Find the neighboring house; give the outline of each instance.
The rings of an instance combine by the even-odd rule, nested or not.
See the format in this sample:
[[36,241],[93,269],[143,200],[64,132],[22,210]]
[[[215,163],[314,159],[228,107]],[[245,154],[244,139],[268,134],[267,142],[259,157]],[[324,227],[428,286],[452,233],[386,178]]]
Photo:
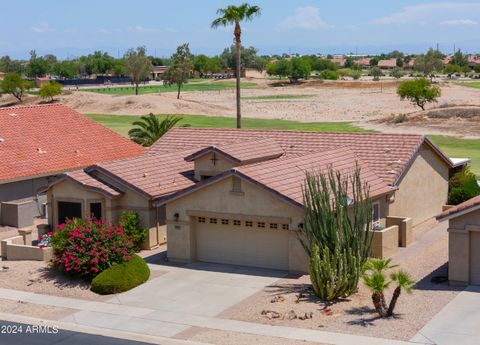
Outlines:
[[449,239],[449,256],[448,277],[451,284],[456,285],[468,285],[466,284],[480,285],[480,195],[445,211],[436,218],[441,221],[449,221],[448,233]]
[[123,158],[143,153],[144,149],[136,144],[77,112],[60,104],[52,104],[5,108],[0,108],[0,225],[5,225],[17,227],[25,227],[33,224],[33,218],[45,213],[46,196],[38,192],[55,176],[70,170],[76,170],[100,162]]
[[344,67],[346,63],[346,58],[343,56],[336,56],[332,58],[329,60],[335,64],[339,65],[340,67]]
[[411,218],[414,225],[420,223],[438,214],[447,200],[449,173],[456,165],[424,136],[362,133],[335,133],[222,129],[174,128],[154,144],[148,152],[141,156],[93,166],[81,171],[66,174],[48,188],[48,202],[52,210],[50,223],[55,224],[63,219],[55,210],[63,199],[77,198],[79,216],[85,215],[84,206],[92,199],[103,204],[102,219],[116,222],[120,210],[135,207],[141,214],[142,226],[150,228],[150,235],[160,241],[166,233],[169,260],[185,262],[197,260],[283,269],[293,271],[306,271],[305,254],[297,239],[297,230],[303,223],[302,186],[307,171],[325,170],[330,165],[344,172],[352,172],[357,164],[361,167],[362,179],[370,185],[370,194],[373,201],[375,226],[389,227],[391,223]]
[[166,66],[153,66],[153,69],[151,73],[151,79],[154,80],[159,80],[163,79],[163,76],[168,69],[170,67]]
[[371,65],[370,66],[371,58],[367,57],[368,58],[362,58],[357,61],[358,65],[363,68],[369,68]]
[[392,58],[390,59],[380,60],[378,63],[378,67],[381,69],[389,70],[391,69],[395,69],[397,66],[397,60],[396,58]]

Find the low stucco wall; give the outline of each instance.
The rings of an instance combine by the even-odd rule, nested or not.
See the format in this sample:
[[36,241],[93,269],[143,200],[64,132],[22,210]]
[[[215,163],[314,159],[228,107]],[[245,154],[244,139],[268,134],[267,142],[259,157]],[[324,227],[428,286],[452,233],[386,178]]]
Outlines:
[[9,260],[26,260],[43,261],[47,262],[51,260],[53,253],[53,249],[50,247],[42,248],[35,246],[29,245],[25,243],[25,236],[17,236],[0,241],[1,254],[2,258]]
[[397,226],[398,228],[398,232],[399,236],[398,241],[400,247],[406,247],[411,244],[414,240],[414,235],[413,231],[412,218],[396,217],[386,217],[386,227]]
[[384,259],[393,256],[397,252],[398,248],[398,233],[399,229],[397,225],[396,225],[380,230],[373,231],[372,245],[371,248],[372,256],[378,258]]
[[38,207],[37,202],[32,199],[29,200],[4,202],[1,203],[1,209],[0,224],[13,227],[20,228],[27,227],[33,225],[34,217],[38,215]]

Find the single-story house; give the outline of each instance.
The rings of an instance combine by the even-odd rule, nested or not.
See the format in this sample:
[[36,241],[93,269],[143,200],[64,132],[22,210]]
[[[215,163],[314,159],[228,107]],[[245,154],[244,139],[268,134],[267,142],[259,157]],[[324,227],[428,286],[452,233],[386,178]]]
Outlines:
[[356,61],[359,66],[363,68],[369,68],[370,66],[371,58],[367,57],[363,58],[362,58],[357,61]]
[[449,221],[448,231],[449,243],[449,254],[448,277],[451,284],[456,285],[466,285],[471,284],[476,285],[480,285],[480,195],[454,207],[447,209],[436,218],[441,221]]
[[378,63],[378,67],[381,69],[395,69],[397,66],[397,60],[396,58],[392,58],[390,59],[380,60]]
[[145,149],[77,112],[60,104],[0,108],[0,225],[14,226],[20,228],[29,226],[33,224],[33,218],[45,214],[46,196],[40,193],[40,189],[49,183],[54,176],[72,170],[77,170],[99,162],[113,160],[137,155],[143,153]]
[[[325,170],[327,165],[344,172],[352,172],[357,164],[361,167],[362,179],[369,184],[374,210],[374,222],[380,229],[403,224],[408,228],[437,215],[447,201],[449,173],[457,165],[442,153],[428,138],[420,135],[357,133],[336,133],[224,129],[174,128],[154,144],[147,153],[139,156],[97,165],[78,171],[65,174],[48,187],[48,205],[54,211],[50,213],[50,224],[61,222],[64,216],[58,209],[60,203],[66,200],[77,203],[77,216],[85,216],[90,200],[103,204],[102,218],[109,222],[115,220],[121,210],[134,208],[140,211],[143,226],[150,228],[150,236],[164,237],[168,242],[168,256],[170,260],[189,262],[194,260],[265,267],[295,271],[304,271],[306,267],[305,256],[297,238],[297,230],[303,223],[302,185],[307,171]],[[408,244],[412,239],[412,234],[408,232],[408,238],[398,239]]]
[[153,66],[153,69],[151,73],[151,79],[154,80],[159,80],[163,78],[163,76],[168,69],[170,67],[166,66]]

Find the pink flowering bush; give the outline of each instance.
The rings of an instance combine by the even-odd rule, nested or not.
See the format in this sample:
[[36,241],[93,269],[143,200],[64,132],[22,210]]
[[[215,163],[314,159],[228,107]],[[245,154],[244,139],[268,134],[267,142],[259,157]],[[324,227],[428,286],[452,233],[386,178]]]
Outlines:
[[50,240],[53,251],[52,266],[61,271],[75,276],[79,276],[87,278],[92,278],[107,268],[111,267],[112,265],[122,263],[130,260],[132,244],[120,226],[109,226],[102,222],[94,219],[74,219],[58,226],[55,230]]

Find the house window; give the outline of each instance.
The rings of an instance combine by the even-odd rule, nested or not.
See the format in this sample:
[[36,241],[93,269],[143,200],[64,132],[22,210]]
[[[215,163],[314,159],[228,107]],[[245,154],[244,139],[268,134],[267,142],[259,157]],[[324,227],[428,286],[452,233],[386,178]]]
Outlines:
[[199,223],[205,223],[206,220],[205,217],[199,217],[198,220]]
[[238,192],[238,193],[242,192],[242,190],[241,179],[237,177],[232,177],[232,192]]
[[229,224],[229,220],[227,219],[222,219],[221,222],[222,225],[228,225]]
[[372,204],[372,223],[374,227],[380,225],[380,203],[378,202],[376,202]]
[[276,223],[270,223],[270,229],[277,229],[277,227],[278,227]]
[[289,224],[282,224],[282,229],[285,230],[289,230]]
[[257,225],[258,228],[265,228],[265,223],[263,222],[258,222]]
[[102,218],[102,203],[100,202],[93,202],[95,203],[90,203],[90,217],[99,220],[103,219]]
[[248,227],[253,227],[253,222],[251,221],[245,221],[245,226]]
[[57,203],[58,211],[58,224],[60,224],[65,223],[68,219],[81,218],[82,218],[82,205],[81,203],[73,202],[65,202],[61,201]]
[[217,218],[210,218],[210,223],[213,224],[217,224]]
[[240,226],[241,225],[241,221],[239,220],[233,220],[233,225],[236,226]]

